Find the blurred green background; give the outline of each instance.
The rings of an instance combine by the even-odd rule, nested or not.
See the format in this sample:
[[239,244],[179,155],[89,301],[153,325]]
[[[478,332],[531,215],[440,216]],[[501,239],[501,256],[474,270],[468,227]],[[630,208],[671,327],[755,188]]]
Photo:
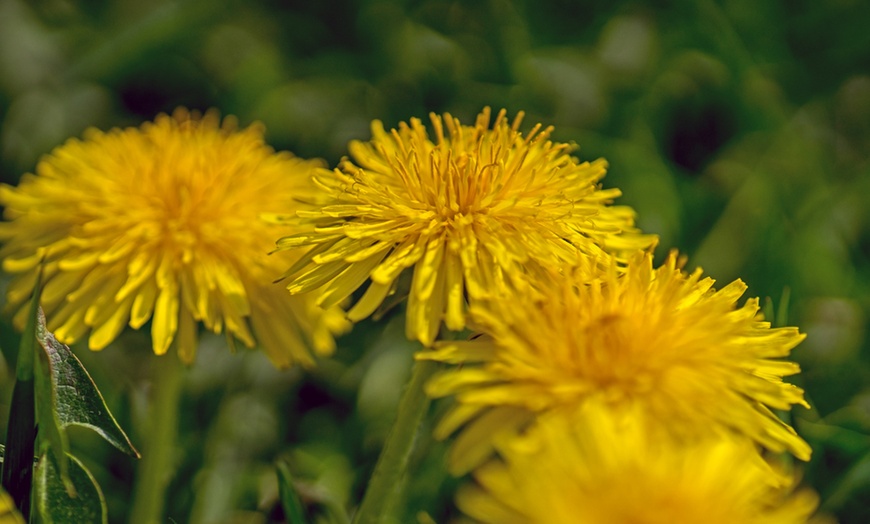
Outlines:
[[[870,297],[870,3],[858,0],[577,2],[567,0],[279,1],[0,0],[0,176],[9,184],[33,169],[39,157],[86,128],[136,125],[180,105],[237,115],[243,124],[263,120],[272,146],[336,163],[351,138],[368,139],[371,118],[387,124],[448,110],[468,124],[484,105],[527,113],[526,123],[555,124],[557,139],[580,144],[580,158],[607,157],[611,167],[604,185],[623,189],[622,203],[636,207],[642,229],[662,236],[658,256],[677,247],[721,283],[744,278],[752,296],[769,297],[779,321],[800,326],[809,336],[793,353],[804,369],[794,381],[806,388],[813,410],[795,408],[794,425],[816,450],[803,478],[821,494],[824,509],[845,524],[870,522],[870,348],[865,334]],[[363,324],[342,341],[338,356],[311,374],[274,371],[259,353],[229,354],[220,338],[208,337],[187,382],[178,465],[167,506],[174,523],[280,523],[274,459],[288,459],[306,501],[329,523],[329,505],[349,506],[358,501],[390,422],[414,347],[403,340],[401,321]],[[144,416],[151,359],[144,333],[130,333],[100,354],[78,351],[135,444],[148,428]],[[442,463],[443,444],[424,440],[406,489],[410,500],[398,521],[411,523],[420,509],[442,523],[457,515],[450,502],[457,481],[446,476]],[[105,490],[112,522],[125,522],[134,463],[83,430],[72,441]],[[7,362],[1,370],[0,417],[7,417],[12,377]],[[6,353],[16,346],[6,318],[0,340]]]

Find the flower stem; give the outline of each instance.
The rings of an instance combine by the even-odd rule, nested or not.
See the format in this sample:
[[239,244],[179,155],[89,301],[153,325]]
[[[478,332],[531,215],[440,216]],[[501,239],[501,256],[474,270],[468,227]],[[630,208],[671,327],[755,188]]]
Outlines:
[[29,312],[21,340],[17,358],[16,377],[8,421],[5,454],[0,481],[4,490],[11,496],[26,523],[30,521],[33,477],[33,464],[37,433],[36,414],[36,400],[34,368],[37,339],[37,319],[41,313],[38,305],[41,292],[42,268],[40,266],[29,308]]
[[174,353],[155,357],[152,384],[152,397],[148,413],[148,432],[142,456],[142,460],[137,471],[133,502],[130,520],[130,524],[155,524],[165,522],[163,515],[166,489],[175,471],[175,446],[177,438],[180,396],[182,391],[183,365]]
[[34,380],[19,380],[15,383],[10,411],[5,452],[5,459],[2,470],[2,485],[12,498],[25,521],[29,521],[31,506],[31,493],[33,481],[33,462],[36,433]]
[[399,404],[396,419],[377,463],[360,507],[353,520],[353,524],[376,524],[384,521],[387,513],[394,505],[402,477],[406,472],[410,457],[414,448],[415,438],[421,423],[428,410],[430,399],[425,395],[423,387],[437,368],[437,363],[429,361],[415,361],[411,376]]

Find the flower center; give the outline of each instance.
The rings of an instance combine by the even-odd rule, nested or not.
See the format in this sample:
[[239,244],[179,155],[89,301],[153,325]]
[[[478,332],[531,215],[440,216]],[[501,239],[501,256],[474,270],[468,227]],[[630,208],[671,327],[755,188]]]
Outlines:
[[585,379],[597,383],[602,390],[618,392],[619,396],[648,393],[655,385],[656,375],[647,354],[641,346],[654,343],[639,323],[625,314],[610,312],[591,321],[583,329],[573,351],[577,352],[578,360],[574,371]]

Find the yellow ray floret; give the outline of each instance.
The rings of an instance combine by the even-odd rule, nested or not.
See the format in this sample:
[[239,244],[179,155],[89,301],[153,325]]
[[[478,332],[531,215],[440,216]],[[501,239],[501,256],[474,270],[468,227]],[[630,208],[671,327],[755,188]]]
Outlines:
[[8,306],[22,316],[27,308],[20,308],[31,293],[38,265],[44,263],[45,284],[42,301],[51,330],[66,344],[87,337],[91,349],[100,350],[113,341],[127,324],[137,330],[150,320],[154,353],[164,354],[175,340],[182,360],[193,362],[199,322],[213,332],[224,332],[251,348],[259,343],[277,366],[313,363],[309,347],[326,354],[333,349],[333,333],[344,326],[340,310],[324,313],[311,299],[292,297],[270,282],[298,257],[290,251],[270,257],[275,235],[294,233],[293,229],[264,222],[261,213],[295,213],[295,198],[308,191],[311,170],[322,164],[274,151],[264,143],[262,126],[256,125],[240,130],[231,116],[222,121],[215,111],[202,116],[178,109],[172,116],[162,115],[138,128],[86,131],[84,140],[71,139],[39,161],[35,174],[25,174],[18,187],[0,186],[0,204],[4,205],[6,222],[0,224],[3,270],[19,275],[8,288]]
[[494,442],[526,424],[534,414],[563,406],[578,405],[597,397],[613,405],[638,403],[677,433],[700,433],[719,428],[746,435],[772,451],[789,451],[804,461],[810,457],[810,447],[770,410],[789,410],[793,404],[807,406],[801,389],[781,379],[799,372],[797,364],[782,360],[805,337],[795,328],[773,328],[760,317],[757,298],[737,305],[747,286],[738,280],[716,291],[711,278],[702,278],[701,270],[683,272],[674,252],[660,268],[653,268],[651,254],[637,253],[624,270],[613,263],[602,279],[588,283],[582,269],[566,270],[541,281],[539,291],[544,299],[521,295],[514,301],[496,301],[472,306],[471,317],[488,336],[469,341],[439,343],[434,350],[418,353],[419,358],[458,364],[432,379],[427,390],[434,397],[455,395],[458,404],[440,423],[436,433],[442,438],[465,425],[452,450],[452,469],[459,474],[470,469],[489,456]]
[[616,189],[603,189],[598,185],[606,170],[606,161],[582,162],[571,155],[571,145],[550,141],[551,128],[533,127],[525,136],[520,130],[522,112],[511,123],[503,110],[493,120],[487,107],[472,126],[461,125],[452,115],[431,115],[433,137],[418,118],[387,132],[379,120],[372,123],[372,141],[350,143],[350,156],[335,171],[319,170],[314,178],[322,191],[319,209],[277,219],[307,226],[307,231],[278,240],[278,249],[310,247],[308,254],[286,273],[292,294],[318,290],[318,302],[325,306],[339,303],[368,281],[367,291],[347,314],[353,322],[370,316],[393,290],[401,273],[413,270],[407,305],[407,336],[431,345],[442,323],[454,331],[465,328],[467,302],[500,295],[514,288],[522,288],[547,267],[576,260],[578,253],[606,261],[609,253],[647,248],[655,243],[655,237],[636,233],[631,208],[608,205],[621,193]]
[[499,448],[502,459],[494,459],[474,472],[477,485],[466,485],[457,493],[457,504],[463,512],[481,522],[496,524],[662,524],[685,523],[727,524],[796,524],[808,522],[818,502],[817,496],[809,490],[792,491],[793,479],[776,472],[762,460],[750,441],[740,438],[717,438],[683,442],[662,431],[638,409],[618,409],[593,402],[578,410],[556,411],[542,416],[525,436],[512,440]]

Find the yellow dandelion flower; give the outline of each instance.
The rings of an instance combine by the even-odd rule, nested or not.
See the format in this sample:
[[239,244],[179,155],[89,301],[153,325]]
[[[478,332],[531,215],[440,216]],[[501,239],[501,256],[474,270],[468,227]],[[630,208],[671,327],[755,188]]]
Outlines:
[[640,403],[674,431],[696,433],[722,427],[743,434],[775,452],[787,450],[802,460],[809,460],[811,448],[770,410],[789,410],[794,403],[808,407],[800,388],[782,381],[782,377],[800,372],[797,364],[782,360],[804,337],[795,327],[773,329],[760,318],[757,298],[736,305],[747,286],[738,280],[716,291],[711,278],[702,278],[701,269],[685,274],[673,251],[662,266],[654,270],[650,253],[637,253],[622,272],[614,263],[600,280],[589,283],[580,271],[567,271],[541,283],[542,300],[520,296],[515,302],[500,301],[472,306],[471,317],[491,336],[477,340],[440,343],[435,350],[419,353],[418,358],[460,364],[434,377],[426,387],[432,397],[456,395],[457,404],[440,422],[436,432],[441,439],[466,424],[452,449],[452,469],[459,474],[472,468],[490,455],[493,443],[523,427],[535,414],[561,406],[580,404],[596,396],[614,405]]
[[294,198],[310,184],[309,172],[321,164],[274,151],[264,143],[262,125],[239,130],[233,117],[222,120],[214,110],[202,116],[179,109],[172,117],[162,115],[138,128],[86,131],[84,140],[71,139],[39,161],[35,174],[26,174],[17,187],[0,186],[0,200],[8,221],[0,224],[3,270],[20,275],[8,287],[8,307],[19,310],[18,322],[26,311],[21,306],[31,294],[38,265],[44,264],[43,304],[50,328],[59,340],[69,344],[88,335],[89,347],[97,351],[112,342],[127,324],[136,330],[150,320],[154,353],[164,354],[175,339],[182,360],[193,362],[197,341],[197,321],[213,332],[222,332],[252,348],[259,342],[276,366],[313,363],[309,347],[323,354],[333,350],[333,334],[344,322],[341,310],[325,314],[309,299],[290,297],[271,281],[297,256],[289,252],[269,257],[276,235],[293,231],[262,221],[261,212],[295,212]]
[[806,523],[817,506],[817,496],[809,490],[792,491],[793,480],[778,474],[763,461],[750,441],[740,438],[707,439],[686,443],[658,430],[656,421],[647,421],[640,410],[613,410],[608,406],[593,402],[585,405],[580,413],[555,411],[541,417],[527,434],[499,448],[502,459],[494,459],[474,472],[477,485],[465,485],[457,494],[457,504],[463,512],[483,523],[504,524],[659,524],[685,523],[732,524],[791,524]]
[[18,510],[12,497],[1,488],[0,489],[0,524],[24,524],[24,520]]
[[648,248],[655,243],[655,236],[638,235],[633,225],[633,212],[629,207],[607,205],[621,193],[616,189],[601,190],[599,182],[605,173],[606,161],[582,162],[571,155],[571,145],[549,141],[552,128],[533,127],[525,136],[519,131],[522,112],[510,123],[502,110],[492,123],[488,107],[478,116],[474,126],[465,126],[450,115],[430,115],[434,141],[418,118],[387,133],[380,121],[373,122],[371,142],[352,141],[349,155],[335,171],[319,170],[314,178],[323,191],[320,210],[298,212],[297,218],[275,217],[308,225],[308,231],[279,239],[278,249],[312,246],[307,255],[288,271],[290,293],[302,293],[321,288],[317,302],[326,307],[340,303],[370,279],[369,287],[347,315],[354,322],[370,316],[393,290],[402,271],[414,267],[408,300],[406,331],[409,338],[431,345],[443,321],[450,330],[463,330],[466,324],[466,301],[497,295],[512,287],[524,287],[528,278],[540,275],[545,267],[574,260],[579,252],[605,261],[608,252]]

